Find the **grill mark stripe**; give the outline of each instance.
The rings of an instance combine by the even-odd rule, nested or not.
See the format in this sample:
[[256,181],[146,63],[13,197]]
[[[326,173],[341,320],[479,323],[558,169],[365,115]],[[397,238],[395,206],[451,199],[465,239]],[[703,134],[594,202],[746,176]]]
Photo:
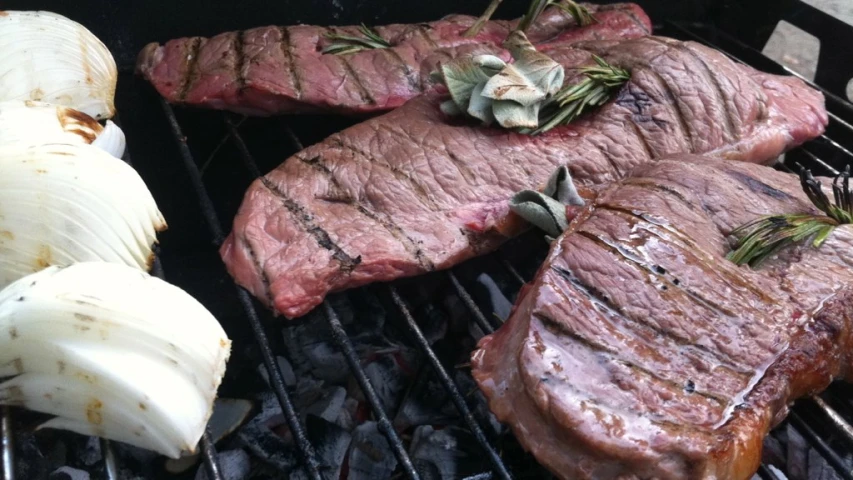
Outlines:
[[295,62],[295,57],[293,53],[289,30],[289,27],[280,27],[281,41],[281,49],[287,59],[289,64],[288,73],[289,75],[296,94],[295,98],[298,100],[302,99],[303,92],[301,84],[301,79],[298,72],[297,66]]
[[476,175],[465,162],[460,159],[453,151],[447,150],[446,152],[447,156],[458,169],[465,180],[472,183],[478,180]]
[[191,40],[191,45],[189,49],[190,53],[190,57],[187,61],[187,65],[179,92],[176,99],[180,102],[184,101],[195,80],[199,54],[203,38],[199,37],[196,37]]
[[[596,303],[600,303],[610,312],[626,322],[643,329],[649,330],[655,334],[669,338],[675,343],[681,347],[693,349],[706,355],[710,358],[719,362],[721,360],[715,352],[701,345],[698,345],[685,338],[676,335],[671,332],[661,329],[649,323],[632,318],[624,313],[619,307],[603,296],[595,288],[584,283],[569,271],[559,267],[551,266],[550,268],[567,281],[584,295],[588,297]],[[737,375],[742,376],[751,376],[755,372],[740,369],[738,365],[724,362],[720,364],[727,368]]]
[[361,204],[355,204],[356,209],[362,214],[381,225],[413,255],[415,259],[424,271],[429,272],[434,271],[435,267],[432,261],[424,254],[422,249],[418,245],[400,226],[396,224],[391,217],[382,218],[376,213],[369,210]]
[[427,41],[433,49],[437,49],[439,47],[437,43],[430,37],[428,31],[431,28],[420,24],[417,27],[417,32]]
[[268,305],[272,306],[274,303],[270,288],[271,282],[266,272],[263,268],[255,251],[251,244],[241,235],[237,237],[241,245],[245,248],[249,255],[256,270],[260,274],[264,288],[264,298]]
[[647,69],[659,82],[666,94],[669,105],[675,113],[683,136],[686,140],[691,153],[694,153],[696,149],[692,131],[689,126],[681,106],[678,101],[674,93],[670,84],[656,71],[646,65]]
[[441,210],[423,186],[408,174],[393,166],[387,163],[379,162],[373,157],[351,145],[346,144],[339,137],[332,137],[327,140],[330,144],[349,151],[355,154],[356,158],[360,158],[374,165],[377,165],[390,171],[397,179],[412,185],[413,191],[419,197],[425,201],[425,203],[431,207],[432,211],[436,211]]
[[[684,251],[700,262],[716,262],[716,259],[710,257],[702,258],[699,255],[702,251],[695,242],[690,239],[681,232],[670,227],[663,227],[667,232],[675,236],[688,247]],[[740,277],[729,273],[729,270],[722,270],[718,269],[717,272],[726,277],[725,280],[742,288],[748,290],[757,296],[762,298],[772,303],[774,299],[768,296],[754,285],[748,282],[744,282]],[[662,227],[637,213],[615,206],[600,203],[597,207],[624,215],[642,220],[658,227]],[[653,229],[647,229],[647,231],[663,240],[666,239]],[[674,196],[679,199],[684,199],[679,195]],[[685,200],[686,205],[691,205],[686,199]],[[721,235],[726,236],[717,228]]]
[[235,73],[236,83],[239,93],[243,90],[246,84],[244,68],[245,64],[245,30],[242,30],[235,32],[235,37],[233,41],[236,56],[235,67]]
[[[537,311],[532,314],[549,329],[557,332],[561,335],[569,337],[595,352],[603,352],[612,355],[614,361],[622,364],[660,382],[674,387],[682,390],[685,386],[676,382],[665,378],[633,362],[621,358],[620,351],[611,348],[605,344],[597,342],[573,331],[568,328],[563,324],[542,313]],[[697,389],[692,392],[716,403],[722,408],[728,404],[729,400],[719,395],[712,392]]]
[[[726,130],[732,140],[737,140],[741,137],[737,136],[732,114],[729,103],[725,101],[725,96],[717,76],[702,57],[682,43],[677,43],[674,48],[685,53],[693,58],[702,65],[703,75],[714,87],[714,94],[719,103],[723,105],[725,120],[725,124]],[[673,46],[656,37],[648,37],[652,41],[672,47]]]
[[652,148],[642,131],[638,126],[633,120],[634,119],[630,119],[626,124],[630,125],[641,144],[648,159],[650,160],[655,159],[660,157],[660,154],[654,153]]
[[265,177],[260,177],[263,185],[275,195],[281,199],[283,205],[297,222],[303,230],[313,237],[320,247],[330,251],[332,255],[339,263],[340,270],[344,273],[350,273],[361,261],[361,256],[354,258],[350,256],[338,245],[331,238],[327,232],[313,222],[313,215],[304,207],[294,200],[289,197],[274,184]]
[[[605,159],[614,171],[617,178],[623,178],[623,173],[614,158],[603,148],[597,143],[592,141],[592,139],[587,139],[586,143],[594,147]],[[609,138],[605,137],[609,140]]]
[[[422,250],[414,240],[409,236],[405,232],[391,217],[382,216],[368,209],[356,199],[349,198],[340,202],[348,205],[363,215],[381,225],[408,251],[412,254],[414,259],[418,262],[422,269],[427,272],[435,270],[434,264],[424,254]],[[318,171],[326,175],[336,190],[340,191],[344,190],[330,169],[322,163],[322,158],[318,156],[311,159],[307,159],[301,156],[297,156],[296,158]]]
[[652,32],[648,29],[646,25],[637,17],[634,11],[629,8],[626,8],[621,11],[640,27],[646,35],[651,35]]
[[[663,280],[669,287],[675,290],[683,292],[691,301],[708,309],[718,311],[728,316],[733,317],[737,315],[733,312],[723,307],[704,297],[699,293],[680,284],[676,284],[672,282],[664,276],[657,273],[644,259],[634,258],[636,256],[631,253],[622,249],[601,237],[587,231],[578,230],[575,233],[585,237],[629,262],[650,273]],[[646,281],[647,285],[651,282]]]
[[348,75],[352,78],[363,101],[371,105],[375,105],[376,101],[363,83],[358,73],[344,56],[338,56]]
[[652,180],[645,178],[629,177],[622,182],[623,185],[630,185],[651,190],[657,191],[677,197],[683,204],[692,210],[696,211],[697,209],[693,202],[689,201],[682,193],[673,188],[662,184],[656,183]]
[[423,91],[423,86],[420,80],[419,76],[414,75],[414,71],[410,66],[399,54],[394,48],[386,48],[384,49],[380,49],[381,52],[385,52],[389,56],[393,57],[396,62],[401,65],[404,71],[404,74],[410,86],[418,92]]

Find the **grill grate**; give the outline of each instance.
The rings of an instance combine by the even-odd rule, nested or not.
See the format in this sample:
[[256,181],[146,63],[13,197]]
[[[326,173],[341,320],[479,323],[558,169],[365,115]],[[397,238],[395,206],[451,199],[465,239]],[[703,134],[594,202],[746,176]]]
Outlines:
[[[409,333],[416,347],[428,362],[484,454],[491,471],[471,476],[466,480],[511,479],[510,470],[486,434],[483,419],[478,419],[450,373],[442,364],[417,322],[403,296],[395,285],[386,285],[386,289],[400,316],[403,330]],[[268,335],[254,302],[246,291],[235,285],[236,299],[248,321],[268,375],[270,385],[281,407],[301,460],[301,466],[309,478],[316,480],[326,478],[314,447],[309,440],[287,388]],[[853,106],[838,96],[825,92],[831,119],[827,134],[787,154],[779,168],[790,170],[797,163],[809,165],[822,175],[828,175],[853,162]],[[364,369],[361,365],[354,346],[331,303],[326,300],[322,308],[333,335],[332,339],[344,356],[349,367],[377,419],[379,431],[387,438],[402,474],[409,479],[418,479],[419,475]],[[821,397],[803,401],[789,416],[789,422],[835,469],[841,478],[853,480],[853,475],[847,467],[837,446],[816,430],[812,415],[806,416],[804,409],[819,411],[826,425],[849,447],[853,445],[853,427]],[[217,210],[202,177],[202,172],[210,162],[209,158],[200,169],[194,158],[172,107],[161,99],[162,109],[196,198],[212,243],[218,247],[225,238]],[[680,25],[668,23],[657,31],[665,35],[698,41],[722,50],[734,58],[771,73],[794,74],[742,42],[722,32],[699,25]],[[451,270],[442,274],[469,312],[472,320],[484,333],[490,333],[501,325],[496,317],[486,315],[455,272]],[[240,124],[225,113],[223,119],[227,135],[214,150],[214,154],[230,139],[240,156],[244,167],[252,178],[260,177],[261,171],[240,131]],[[2,438],[2,480],[15,480],[11,409],[3,408],[0,423]],[[202,460],[209,479],[221,480],[222,476],[212,439],[206,430],[201,443]],[[119,468],[110,441],[101,441],[105,474],[109,480],[119,479]],[[521,287],[525,280],[503,250],[491,256]],[[301,151],[303,142],[288,126],[284,131],[293,148]],[[777,471],[762,464],[757,474],[763,479],[778,479]],[[163,270],[158,258],[153,273],[163,279]]]

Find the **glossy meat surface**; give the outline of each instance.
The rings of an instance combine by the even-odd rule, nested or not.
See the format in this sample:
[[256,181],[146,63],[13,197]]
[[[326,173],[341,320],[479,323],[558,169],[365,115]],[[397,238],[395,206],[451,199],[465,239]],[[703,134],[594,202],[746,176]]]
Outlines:
[[790,248],[757,270],[737,266],[724,258],[732,246],[731,230],[764,214],[816,213],[795,177],[764,166],[683,155],[640,167],[629,178],[603,192],[556,241],[534,281],[526,287],[507,322],[493,335],[483,338],[473,356],[473,374],[498,419],[510,425],[523,445],[560,478],[749,479],[759,466],[763,436],[787,414],[787,405],[797,398],[821,391],[835,378],[848,378],[853,276],[853,227],[839,226],[820,249]]

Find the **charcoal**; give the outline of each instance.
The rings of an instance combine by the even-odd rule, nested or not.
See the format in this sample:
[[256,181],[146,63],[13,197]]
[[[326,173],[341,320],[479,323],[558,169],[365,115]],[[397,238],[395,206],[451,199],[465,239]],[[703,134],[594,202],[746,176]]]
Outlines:
[[298,462],[298,458],[292,446],[271,430],[270,426],[275,424],[277,418],[282,414],[276,398],[270,391],[261,395],[260,400],[261,407],[259,413],[240,428],[237,432],[237,442],[255,456],[272,466],[285,473],[291,472]]
[[419,327],[430,345],[446,336],[449,326],[449,320],[445,312],[440,309],[433,303],[425,303],[415,314]]
[[80,459],[84,465],[91,466],[102,460],[102,456],[99,439],[95,437],[88,437],[84,447],[80,453]]
[[[251,469],[251,461],[249,455],[244,451],[239,449],[220,452],[216,455],[221,469],[221,475],[223,480],[245,480],[249,476]],[[208,475],[203,464],[198,470],[194,480],[208,480]]]
[[382,355],[365,367],[365,373],[373,386],[384,410],[389,411],[394,411],[397,405],[407,381],[407,377],[399,364],[392,355]]
[[489,408],[485,397],[476,385],[468,370],[463,371],[457,370],[454,375],[455,382],[460,391],[465,397],[469,406],[473,405],[473,412],[480,425],[483,426],[487,434],[497,435],[505,431],[506,427],[498,421]]
[[[841,478],[836,472],[816,450],[810,449],[808,453],[808,470],[807,477],[803,477],[811,480],[841,480]],[[799,480],[792,477],[791,477],[791,480]]]
[[16,435],[17,448],[20,454],[16,456],[16,472],[17,476],[24,479],[35,478],[45,478],[50,470],[46,463],[46,458],[39,447],[34,434],[27,432],[21,432]]
[[788,424],[785,430],[788,450],[786,471],[790,479],[808,479],[808,452],[810,448],[806,441],[792,425]]
[[766,437],[763,443],[762,462],[769,465],[784,465],[786,456],[784,444],[774,435],[772,434]]
[[305,410],[306,414],[313,415],[322,418],[327,421],[334,423],[337,419],[343,410],[343,406],[346,398],[346,390],[341,387],[333,387],[325,392]]
[[[286,385],[291,386],[296,385],[296,376],[290,363],[285,357],[277,356],[276,359]],[[269,380],[269,376],[265,364],[259,364],[258,369],[259,373],[266,383],[268,385],[270,385]]]
[[[776,476],[779,480],[787,480],[788,477],[780,470],[774,466],[772,465],[768,465],[768,469],[772,471]],[[760,478],[757,474],[755,476]]]
[[415,426],[426,425],[446,425],[458,416],[455,408],[450,402],[446,391],[437,379],[431,367],[421,367],[418,374],[407,391],[393,422],[396,429],[403,431]]
[[349,469],[347,479],[352,480],[366,480],[390,478],[397,465],[397,461],[386,438],[379,432],[377,422],[369,421],[360,425],[354,430],[349,453]]
[[90,475],[88,472],[67,466],[54,470],[48,477],[48,480],[90,480]]
[[482,469],[478,458],[482,456],[480,452],[473,453],[467,449],[478,448],[476,442],[470,434],[461,429],[454,427],[437,430],[430,426],[422,426],[415,429],[410,447],[410,453],[413,463],[423,479],[438,479],[445,480],[456,479],[476,473],[478,469]]
[[318,342],[305,345],[305,354],[311,367],[311,374],[317,378],[330,383],[337,384],[345,382],[349,375],[349,368],[344,356],[335,345],[325,341],[318,341]]
[[[352,328],[355,338],[361,338],[360,336],[364,334],[380,333],[384,329],[387,313],[380,300],[371,289],[364,288],[349,291],[347,296],[351,304],[357,313]],[[351,329],[347,329],[349,333]]]
[[494,315],[503,322],[507,319],[511,310],[513,304],[503,293],[493,278],[485,273],[480,273],[476,279],[476,283],[486,290],[489,301],[490,311],[484,311],[484,315]]
[[[321,472],[326,479],[338,479],[351,441],[350,433],[334,424],[314,415],[309,415],[306,420],[306,430],[310,441],[314,445],[321,464]],[[290,480],[307,480],[308,476],[303,469],[299,469],[290,476]]]

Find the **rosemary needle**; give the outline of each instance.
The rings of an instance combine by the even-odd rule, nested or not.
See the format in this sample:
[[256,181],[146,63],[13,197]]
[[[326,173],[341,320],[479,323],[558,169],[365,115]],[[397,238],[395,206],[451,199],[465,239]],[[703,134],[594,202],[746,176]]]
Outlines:
[[734,230],[732,234],[740,237],[733,251],[728,254],[727,258],[739,265],[747,264],[755,268],[781,249],[809,240],[812,247],[819,248],[838,225],[853,223],[853,195],[849,187],[850,165],[835,178],[832,185],[834,200],[834,205],[822,190],[820,182],[812,175],[811,171],[800,167],[800,183],[809,200],[825,215],[803,214],[784,214],[763,216]]
[[331,33],[327,33],[325,36],[334,42],[322,50],[323,54],[345,55],[371,49],[382,49],[391,47],[390,43],[385,40],[374,30],[363,24],[358,28],[363,37]]

